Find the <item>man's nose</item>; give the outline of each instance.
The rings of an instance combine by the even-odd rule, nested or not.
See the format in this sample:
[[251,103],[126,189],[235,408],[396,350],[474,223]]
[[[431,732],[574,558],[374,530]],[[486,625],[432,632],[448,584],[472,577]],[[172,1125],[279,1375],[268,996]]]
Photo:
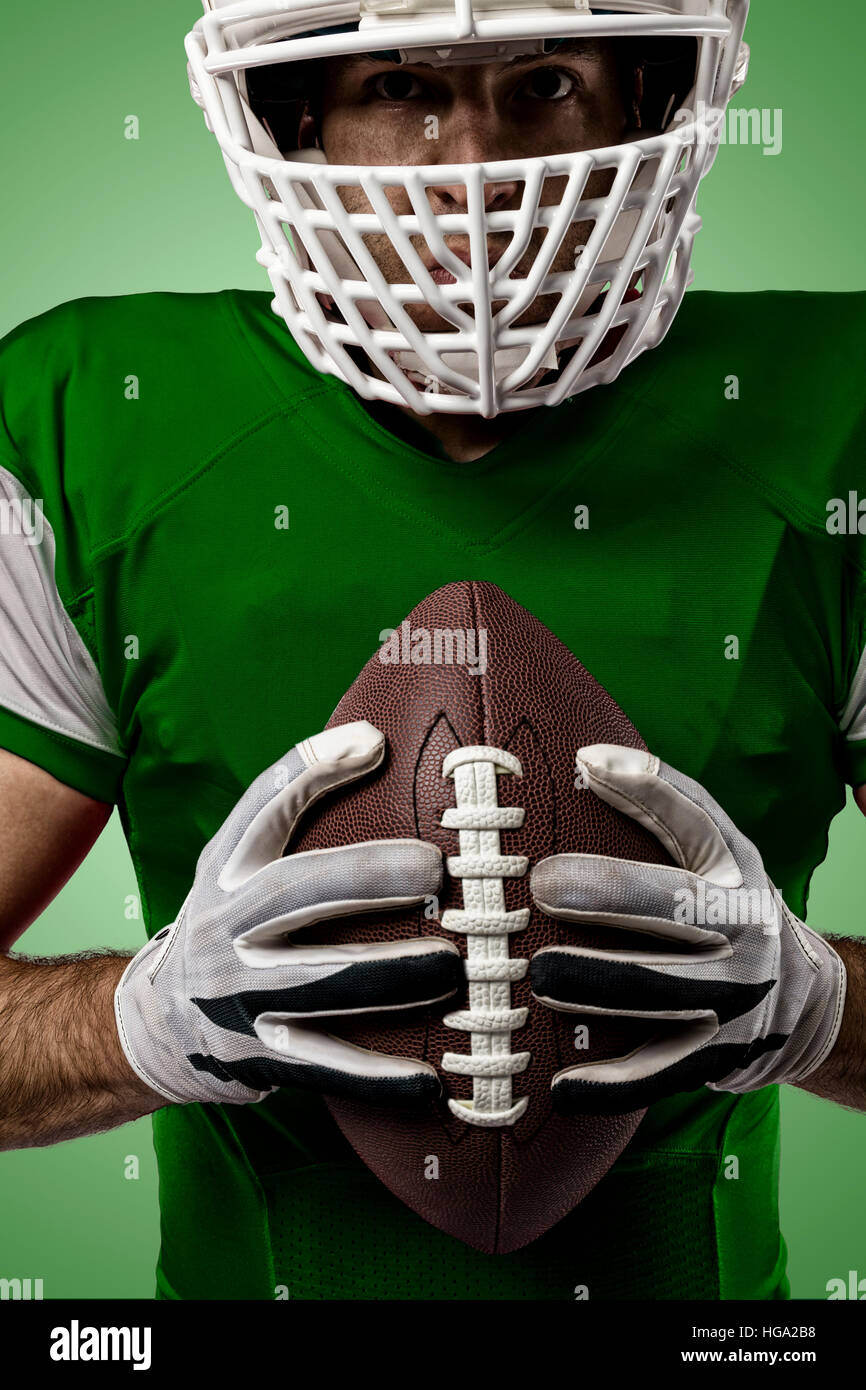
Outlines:
[[[435,162],[442,165],[492,163],[507,157],[507,152],[500,147],[500,141],[491,131],[486,121],[476,112],[470,112],[457,123],[450,121],[440,127],[440,134],[435,151]],[[520,180],[507,178],[483,183],[484,211],[495,210],[507,204],[519,187]],[[468,192],[466,183],[459,181],[428,185],[430,195],[445,205],[463,210],[467,208]]]

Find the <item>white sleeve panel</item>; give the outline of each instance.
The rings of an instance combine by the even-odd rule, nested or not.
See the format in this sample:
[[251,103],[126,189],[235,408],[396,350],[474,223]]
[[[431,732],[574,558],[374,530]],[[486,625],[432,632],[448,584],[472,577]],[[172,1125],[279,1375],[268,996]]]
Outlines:
[[100,750],[122,756],[115,719],[105,697],[99,672],[63,605],[55,583],[55,537],[40,508],[11,473],[0,466],[0,705],[29,721]]
[[864,649],[851,685],[848,700],[839,718],[839,726],[848,741],[856,741],[866,738],[866,649]]

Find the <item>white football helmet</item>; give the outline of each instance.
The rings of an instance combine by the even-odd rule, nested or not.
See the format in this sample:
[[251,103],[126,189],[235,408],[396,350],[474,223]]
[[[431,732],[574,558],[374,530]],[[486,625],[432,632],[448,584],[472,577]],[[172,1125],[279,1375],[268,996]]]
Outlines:
[[[749,49],[741,42],[749,0],[604,0],[603,11],[585,0],[204,0],[205,12],[186,39],[191,89],[221,147],[234,189],[256,216],[262,243],[258,258],[270,274],[276,309],[315,368],[347,381],[361,397],[408,406],[420,415],[434,411],[481,415],[557,404],[580,391],[615,379],[626,364],[664,337],[690,280],[691,248],[701,222],[695,210],[698,183],[713,162],[728,101],[745,79]],[[436,64],[508,60],[517,53],[548,53],[556,39],[603,38],[689,42],[688,82],[671,82],[666,105],[656,97],[652,126],[611,147],[471,164],[437,164],[432,141],[430,162],[416,165],[358,166],[329,164],[323,150],[286,148],[254,97],[263,69],[279,63],[287,97],[303,101],[305,76],[321,58],[384,51],[391,61]],[[406,280],[388,281],[365,244],[365,235],[385,231],[405,267]],[[428,190],[436,184],[465,188],[465,211],[434,212]],[[485,184],[514,181],[520,204],[509,211],[486,208]],[[588,227],[566,271],[556,267],[556,254],[576,222]],[[445,327],[425,332],[412,320],[411,305],[429,304]],[[347,211],[339,193],[345,186],[362,190],[367,211]],[[510,234],[505,252],[489,266],[488,236]],[[607,194],[588,197],[587,182],[594,171],[606,171]],[[446,237],[468,239],[470,265],[448,248]],[[545,181],[556,177],[565,189],[555,203],[543,195]],[[533,260],[517,268],[539,228],[546,229]],[[531,305],[544,295],[554,307],[532,321]],[[431,256],[454,280],[434,279],[428,265]]]

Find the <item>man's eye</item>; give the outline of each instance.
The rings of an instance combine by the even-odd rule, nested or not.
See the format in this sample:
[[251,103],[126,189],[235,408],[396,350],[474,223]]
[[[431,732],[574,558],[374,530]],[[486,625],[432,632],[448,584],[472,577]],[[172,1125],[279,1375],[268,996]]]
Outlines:
[[378,75],[373,81],[373,88],[377,95],[385,100],[397,102],[413,99],[423,92],[423,85],[411,74],[395,70]]
[[551,67],[541,67],[534,70],[521,85],[520,93],[532,99],[545,101],[560,99],[570,94],[575,85],[575,78],[565,71]]

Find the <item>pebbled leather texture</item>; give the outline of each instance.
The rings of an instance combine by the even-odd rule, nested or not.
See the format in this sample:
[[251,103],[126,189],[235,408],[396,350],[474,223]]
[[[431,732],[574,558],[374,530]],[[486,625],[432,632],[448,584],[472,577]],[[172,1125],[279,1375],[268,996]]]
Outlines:
[[[508,956],[527,960],[543,945],[580,941],[586,944],[628,944],[629,933],[555,921],[531,906],[528,873],[547,854],[582,850],[652,863],[673,862],[649,832],[575,785],[575,753],[580,746],[609,741],[645,749],[640,736],[607,692],[545,626],[494,584],[457,581],[431,594],[408,615],[409,632],[452,630],[486,633],[486,671],[474,674],[470,664],[385,663],[377,650],[337,707],[328,726],[367,718],[388,738],[385,762],[372,776],[324,799],[311,810],[290,848],[306,850],[384,837],[416,836],[434,843],[448,856],[460,853],[460,831],[441,827],[443,811],[456,805],[455,779],[441,775],[445,756],[459,746],[483,745],[501,749],[518,757],[523,776],[501,773],[496,777],[497,805],[525,808],[524,825],[500,831],[501,854],[528,857],[525,875],[504,880],[505,908],[531,910],[527,927],[508,936]],[[364,1048],[426,1059],[440,1071],[444,1096],[419,1112],[400,1113],[334,1098],[327,1102],[340,1127],[365,1163],[401,1200],[438,1228],[487,1253],[509,1253],[536,1239],[574,1208],[596,1185],[632,1137],[643,1115],[564,1118],[552,1110],[550,1084],[554,1073],[577,1062],[624,1055],[649,1037],[647,1022],[554,1012],[532,999],[528,977],[510,984],[510,1007],[528,1009],[527,1022],[511,1034],[511,1051],[530,1053],[528,1066],[512,1078],[513,1096],[529,1102],[514,1125],[481,1128],[450,1113],[447,1100],[473,1097],[473,1078],[441,1071],[442,1054],[471,1051],[471,1036],[443,1023],[445,1016],[467,1007],[468,985],[462,995],[432,1007],[324,1023],[329,1031]],[[410,936],[446,935],[466,954],[466,940],[417,908],[398,913],[340,919],[298,933],[297,941],[371,941]],[[439,909],[463,908],[463,883],[445,871]],[[588,1026],[589,1046],[576,1051],[575,1027]]]

